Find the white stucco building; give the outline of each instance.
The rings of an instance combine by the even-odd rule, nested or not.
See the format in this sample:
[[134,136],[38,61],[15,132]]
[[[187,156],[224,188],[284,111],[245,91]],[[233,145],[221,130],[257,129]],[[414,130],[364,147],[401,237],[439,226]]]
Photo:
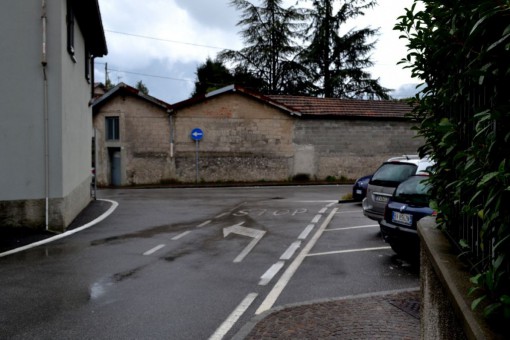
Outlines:
[[63,231],[90,201],[92,118],[90,103],[93,83],[93,58],[107,55],[107,48],[97,0],[7,0],[2,2],[0,14],[0,30],[4,33],[0,43],[0,113],[0,226],[25,226]]

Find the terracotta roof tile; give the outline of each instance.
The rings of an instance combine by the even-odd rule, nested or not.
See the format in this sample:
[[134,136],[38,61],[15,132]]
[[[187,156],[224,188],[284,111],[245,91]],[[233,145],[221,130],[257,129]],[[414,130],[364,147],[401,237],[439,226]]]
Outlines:
[[390,100],[365,100],[311,97],[283,95],[268,95],[269,98],[286,106],[304,115],[317,116],[331,116],[354,117],[392,118],[403,118],[411,111],[411,107],[407,103]]

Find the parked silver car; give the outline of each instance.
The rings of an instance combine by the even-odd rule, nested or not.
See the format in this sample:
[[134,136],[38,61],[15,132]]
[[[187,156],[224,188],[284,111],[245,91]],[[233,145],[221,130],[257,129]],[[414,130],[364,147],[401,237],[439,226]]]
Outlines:
[[362,203],[364,215],[369,218],[378,221],[383,219],[384,210],[389,199],[393,194],[397,186],[406,179],[415,174],[426,173],[428,169],[434,165],[433,161],[428,158],[421,159],[416,156],[404,156],[390,159],[379,167],[373,175],[368,185],[366,197]]

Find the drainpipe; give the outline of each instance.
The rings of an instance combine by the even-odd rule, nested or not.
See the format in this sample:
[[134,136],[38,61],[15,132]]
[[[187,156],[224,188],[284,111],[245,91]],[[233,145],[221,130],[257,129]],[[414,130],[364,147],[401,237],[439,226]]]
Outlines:
[[173,158],[174,156],[174,136],[173,117],[171,113],[171,112],[169,112],[169,116],[170,132],[170,157]]
[[50,180],[49,171],[49,137],[48,96],[48,82],[46,70],[47,64],[47,54],[46,50],[47,34],[47,23],[46,4],[46,0],[42,0],[42,52],[41,61],[43,73],[43,96],[44,124],[44,162],[45,184],[45,229],[49,230],[49,178]]

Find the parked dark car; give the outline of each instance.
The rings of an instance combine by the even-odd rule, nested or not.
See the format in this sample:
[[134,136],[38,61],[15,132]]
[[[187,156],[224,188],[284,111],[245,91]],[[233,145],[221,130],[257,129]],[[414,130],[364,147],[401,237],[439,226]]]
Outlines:
[[383,219],[380,222],[381,233],[384,239],[398,255],[411,255],[417,258],[419,250],[419,239],[417,233],[417,223],[421,218],[435,214],[434,210],[429,207],[430,198],[429,191],[428,176],[424,175],[414,175],[409,178],[398,185],[393,195],[389,200],[385,210]]
[[367,189],[368,185],[369,182],[372,177],[372,173],[371,175],[364,176],[356,180],[353,186],[352,191],[352,196],[353,200],[358,201],[362,201],[366,196]]

